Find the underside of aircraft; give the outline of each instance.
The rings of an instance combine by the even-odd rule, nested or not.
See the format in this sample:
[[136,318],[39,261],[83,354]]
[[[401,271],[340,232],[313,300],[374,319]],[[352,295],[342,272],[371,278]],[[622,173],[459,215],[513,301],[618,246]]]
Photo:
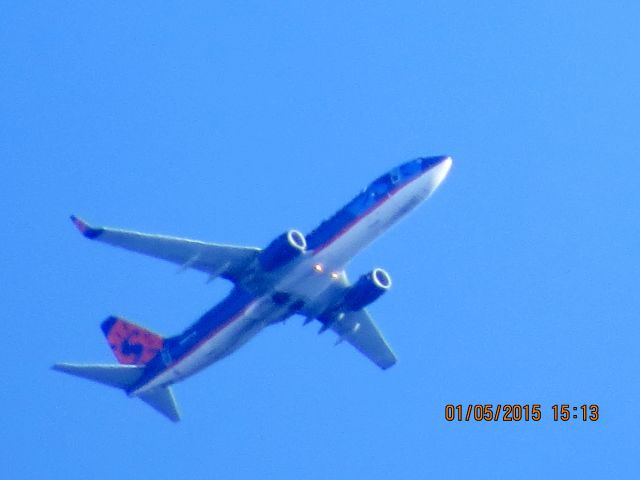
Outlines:
[[365,308],[391,288],[391,278],[385,270],[376,267],[351,284],[344,269],[350,259],[431,194],[447,176],[452,164],[450,156],[418,158],[401,165],[378,178],[334,215],[308,234],[291,229],[278,236],[264,248],[225,245],[175,237],[91,225],[75,216],[70,217],[78,230],[87,238],[171,262],[183,269],[194,269],[206,273],[210,279],[221,277],[234,283],[234,287],[230,294],[182,332],[172,336],[164,337],[123,318],[111,316],[101,323],[102,329],[119,364],[110,365],[56,364],[53,369],[122,389],[130,396],[139,398],[173,421],[178,421],[180,417],[171,386],[235,351],[264,328],[296,314],[305,316],[305,323],[320,321],[320,333],[331,329],[337,336],[337,343],[348,342],[381,369],[387,369],[396,363],[395,355]]

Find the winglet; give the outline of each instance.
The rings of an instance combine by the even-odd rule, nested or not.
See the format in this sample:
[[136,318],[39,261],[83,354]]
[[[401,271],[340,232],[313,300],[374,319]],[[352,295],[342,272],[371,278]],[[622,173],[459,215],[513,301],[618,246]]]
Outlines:
[[74,215],[70,215],[71,220],[79,231],[86,237],[90,239],[93,239],[99,236],[103,231],[103,229],[99,228],[92,227],[87,223],[85,221]]

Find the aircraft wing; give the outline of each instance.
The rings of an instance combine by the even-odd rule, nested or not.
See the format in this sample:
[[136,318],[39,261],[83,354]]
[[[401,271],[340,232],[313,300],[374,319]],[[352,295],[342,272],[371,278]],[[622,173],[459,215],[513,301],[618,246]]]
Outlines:
[[340,339],[348,342],[374,363],[382,369],[386,369],[392,366],[396,363],[396,357],[388,344],[374,323],[366,309],[362,309],[357,311],[346,312],[344,317],[331,323],[329,328],[333,330],[339,335]]
[[215,244],[189,239],[102,227],[94,227],[72,215],[71,220],[85,237],[103,242],[108,244],[168,261],[179,265],[183,268],[191,268],[205,272],[214,277],[220,276],[234,282],[238,280],[260,251],[258,248]]

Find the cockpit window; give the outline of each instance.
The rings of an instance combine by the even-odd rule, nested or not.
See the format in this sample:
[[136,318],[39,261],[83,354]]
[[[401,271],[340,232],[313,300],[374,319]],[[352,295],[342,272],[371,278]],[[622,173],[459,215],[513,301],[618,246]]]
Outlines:
[[374,181],[367,190],[371,192],[378,198],[389,192],[392,186],[391,176],[390,174],[386,174]]
[[419,161],[411,161],[400,166],[400,170],[404,178],[408,178],[412,177],[417,174],[421,170]]

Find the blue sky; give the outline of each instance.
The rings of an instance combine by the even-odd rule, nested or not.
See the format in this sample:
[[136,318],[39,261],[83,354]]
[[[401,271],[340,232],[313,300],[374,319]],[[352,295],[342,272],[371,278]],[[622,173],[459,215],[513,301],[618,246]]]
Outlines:
[[[95,479],[140,475],[150,478],[390,478],[637,477],[638,467],[638,342],[639,203],[640,9],[634,2],[492,2],[439,2],[246,2],[170,4],[19,2],[4,5],[0,33],[0,181],[4,227],[0,274],[5,331],[0,460],[12,478]],[[83,240],[67,218],[74,212],[96,223],[220,242],[263,246],[289,226],[309,231],[379,174],[413,157],[443,153],[454,156],[453,172],[432,199],[350,263],[351,278],[378,265],[392,273],[394,289],[370,308],[400,359],[394,368],[382,373],[346,345],[333,348],[334,338],[294,319],[266,331],[237,353],[175,388],[185,420],[177,426],[117,391],[49,371],[54,361],[112,362],[98,323],[115,313],[167,334],[177,333],[227,293],[229,286],[222,280],[209,284],[196,271],[176,275],[174,266]],[[444,420],[445,403],[541,403],[543,418],[539,423],[449,423]],[[552,421],[552,404],[600,404],[601,419],[595,423]]]

